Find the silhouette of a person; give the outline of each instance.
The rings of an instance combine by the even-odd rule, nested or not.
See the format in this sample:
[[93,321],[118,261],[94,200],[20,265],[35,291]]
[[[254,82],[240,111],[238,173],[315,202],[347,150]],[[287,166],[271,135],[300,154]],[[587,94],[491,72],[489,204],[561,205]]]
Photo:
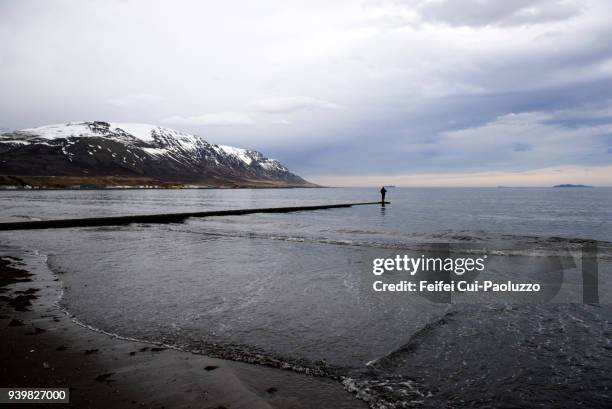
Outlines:
[[382,199],[381,201],[384,206],[385,203],[385,199],[386,191],[387,191],[384,186],[380,189],[380,191]]

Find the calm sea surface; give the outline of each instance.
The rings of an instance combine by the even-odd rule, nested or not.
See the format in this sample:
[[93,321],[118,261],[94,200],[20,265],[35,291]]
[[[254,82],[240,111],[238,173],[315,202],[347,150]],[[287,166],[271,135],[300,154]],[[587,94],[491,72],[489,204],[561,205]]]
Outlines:
[[[603,408],[612,401],[609,392],[612,362],[612,279],[612,188],[516,188],[442,189],[398,188],[387,191],[392,204],[383,208],[378,205],[283,214],[261,214],[188,220],[180,224],[65,229],[0,233],[0,245],[46,254],[49,268],[59,275],[65,290],[62,305],[79,320],[94,327],[123,336],[164,343],[216,356],[327,374],[344,379],[347,387],[364,392],[394,407],[432,406],[451,401],[456,407],[487,405],[494,401],[500,407],[554,403],[556,407],[573,407],[577,398]],[[0,191],[0,221],[7,221],[321,204],[379,200],[377,189],[262,189],[254,190],[144,190]],[[372,259],[398,254],[421,255],[488,256],[487,267],[478,279],[541,283],[545,291],[538,295],[459,295],[451,301],[415,294],[373,292],[372,285],[377,278],[391,283],[406,278],[398,271],[378,278],[372,274]],[[583,305],[582,256],[586,245],[597,250],[599,304]]]

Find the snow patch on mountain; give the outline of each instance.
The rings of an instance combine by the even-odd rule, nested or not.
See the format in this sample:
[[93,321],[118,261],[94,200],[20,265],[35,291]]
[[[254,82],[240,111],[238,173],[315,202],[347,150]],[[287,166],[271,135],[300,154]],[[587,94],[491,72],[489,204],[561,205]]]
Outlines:
[[[57,124],[0,133],[0,152],[12,160],[2,162],[0,172],[5,174],[44,173],[52,162],[56,173],[73,174],[72,168],[63,166],[58,156],[71,163],[75,172],[90,174],[94,173],[151,175],[177,179],[212,179],[282,181],[292,185],[309,185],[306,181],[293,174],[277,160],[267,158],[259,152],[226,145],[210,144],[202,137],[155,125],[132,123],[114,123],[96,121]],[[126,162],[134,167],[125,167]],[[35,164],[36,169],[28,166]]]
[[142,148],[142,150],[152,155],[162,155],[167,153],[168,151],[168,149],[162,148]]
[[237,158],[242,161],[248,165],[250,165],[253,160],[249,156],[247,150],[230,146],[224,145],[214,145],[213,148],[218,152],[223,152],[227,154]]
[[20,130],[15,132],[15,134],[27,136],[30,135],[34,137],[52,140],[54,139],[63,138],[75,137],[90,136],[92,130],[84,123],[69,123],[67,124],[56,124]]

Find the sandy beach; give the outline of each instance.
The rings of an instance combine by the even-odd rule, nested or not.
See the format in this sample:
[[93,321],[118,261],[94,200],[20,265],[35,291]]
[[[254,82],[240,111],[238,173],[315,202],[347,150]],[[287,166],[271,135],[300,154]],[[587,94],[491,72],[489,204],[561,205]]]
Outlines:
[[[19,258],[0,257],[0,362],[0,387],[70,387],[70,404],[43,404],[31,405],[40,408],[47,407],[92,408],[236,408],[367,408],[366,404],[344,390],[341,384],[325,378],[313,377],[276,369],[217,359],[166,348],[162,346],[125,340],[91,330],[77,324],[56,306],[61,289],[58,279],[28,272]],[[14,407],[25,408],[26,403]]]

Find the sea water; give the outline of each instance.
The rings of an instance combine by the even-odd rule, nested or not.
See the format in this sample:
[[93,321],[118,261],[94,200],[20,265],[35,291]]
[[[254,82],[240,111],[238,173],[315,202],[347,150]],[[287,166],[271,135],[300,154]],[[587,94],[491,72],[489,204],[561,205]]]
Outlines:
[[[577,399],[603,405],[611,401],[608,389],[612,364],[612,281],[609,276],[612,263],[612,188],[512,188],[446,189],[395,188],[386,193],[390,204],[279,214],[261,214],[195,219],[175,224],[134,224],[125,226],[1,232],[1,244],[46,253],[50,269],[58,275],[64,287],[63,307],[85,324],[119,335],[176,346],[194,352],[333,377],[361,396],[392,407],[437,406],[442,402],[456,406],[543,404],[572,407]],[[0,221],[11,221],[375,201],[378,189],[325,189],[0,191]],[[372,262],[375,258],[403,255],[488,256],[487,266],[477,279],[541,283],[545,290],[537,294],[429,294],[373,291]],[[596,251],[598,304],[583,304],[582,267],[584,246]],[[399,272],[389,272],[382,278],[393,283],[407,278]]]

